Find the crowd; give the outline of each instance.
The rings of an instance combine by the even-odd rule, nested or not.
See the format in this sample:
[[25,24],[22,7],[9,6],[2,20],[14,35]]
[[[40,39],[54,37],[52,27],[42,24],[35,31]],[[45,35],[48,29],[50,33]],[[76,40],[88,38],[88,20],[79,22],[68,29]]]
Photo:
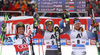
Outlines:
[[95,17],[100,17],[100,6],[99,8],[100,4],[100,3],[96,1],[87,1],[86,4],[87,8],[85,9],[87,10],[89,14],[88,13],[89,17],[92,13],[92,9],[94,9],[94,13]]
[[[35,10],[35,2],[31,2],[31,0],[0,0],[0,11],[20,11],[23,13],[15,13],[17,12],[13,13],[10,13],[11,15],[16,16],[24,16],[22,15],[32,16]],[[96,1],[92,1],[86,0],[86,11],[88,11],[88,16],[89,16],[93,13],[91,12],[93,7],[94,10],[94,13],[95,17],[100,17],[100,9],[99,5],[100,3]],[[5,13],[0,12],[0,16],[4,14]]]
[[[23,13],[10,13],[11,15],[16,16],[23,16],[24,14],[28,16],[32,16],[35,10],[35,2],[31,2],[31,0],[24,0],[26,1],[22,0],[11,0],[13,1],[8,0],[2,1],[4,0],[0,1],[0,11],[21,11]],[[0,14],[1,16],[1,12]]]

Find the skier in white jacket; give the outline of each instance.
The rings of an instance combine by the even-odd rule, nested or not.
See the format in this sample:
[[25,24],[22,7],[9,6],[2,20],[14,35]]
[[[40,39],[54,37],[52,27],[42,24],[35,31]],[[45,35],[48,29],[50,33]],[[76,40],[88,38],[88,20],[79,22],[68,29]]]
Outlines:
[[[81,23],[79,19],[77,18],[76,17],[73,21],[73,23],[74,29],[72,30],[68,30],[70,31],[66,32],[70,37],[71,41],[72,51],[71,55],[86,55],[86,46],[85,48],[86,39],[90,38],[91,39],[95,39],[94,34],[95,33],[89,32],[85,30],[81,27]],[[59,26],[60,28],[64,28],[63,22],[61,21]]]
[[14,48],[15,46],[16,55],[29,55],[29,50],[28,46],[29,42],[29,36],[24,34],[25,29],[25,25],[22,23],[20,22],[16,24],[16,27],[17,33],[18,34],[7,37],[6,38],[4,41],[5,42],[13,42]]
[[[44,55],[58,55],[58,48],[57,47],[55,34],[54,29],[54,24],[53,20],[49,19],[48,18],[45,22],[45,26],[47,30],[44,30],[40,29],[39,33],[40,31],[40,33],[44,38],[45,43],[46,47],[46,54]],[[61,30],[60,35],[67,32],[65,31],[69,31],[70,27],[69,20],[69,18],[64,17],[62,18],[64,22],[65,19],[66,23],[66,27],[62,29],[62,32]],[[38,27],[37,23],[37,20],[39,20],[39,18],[36,19],[37,16],[34,16],[34,23],[33,21],[34,29],[35,27],[37,31],[37,25]],[[39,25],[39,22],[38,23]]]

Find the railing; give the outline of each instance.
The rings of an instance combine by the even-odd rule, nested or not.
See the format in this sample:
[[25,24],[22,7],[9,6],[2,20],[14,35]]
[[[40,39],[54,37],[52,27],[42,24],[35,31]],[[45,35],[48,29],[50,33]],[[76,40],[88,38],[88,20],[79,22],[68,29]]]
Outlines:
[[[70,13],[75,13],[80,17],[81,17],[79,13],[84,13],[86,17],[87,15],[88,17],[88,12],[87,11],[83,11],[81,12],[67,12]],[[21,13],[22,15],[22,12],[21,11],[0,11],[1,15],[3,13],[1,12],[5,13],[7,12],[14,13]],[[48,12],[43,12],[39,11],[39,13],[42,13],[46,14],[47,13],[51,13],[49,10]],[[51,12],[53,13],[63,13],[61,12],[54,11],[54,12]],[[25,15],[25,11],[23,15],[24,17]]]
[[[88,12],[87,11],[83,11],[79,12],[76,11],[72,12],[67,12],[70,14],[71,13],[75,13],[80,17],[81,17],[79,13],[84,13],[86,17],[87,15],[88,17]],[[53,11],[54,12],[50,11],[38,11],[38,13],[45,13],[42,15],[45,15],[47,13],[61,13],[63,12]]]
[[[22,15],[22,12],[20,11],[0,11],[1,15],[3,14],[1,13],[21,13]],[[24,17],[25,15],[25,11],[23,15]]]
[[[79,16],[77,17],[81,17],[80,13],[84,13],[86,18],[87,16],[88,18],[88,12],[86,11],[79,12],[75,11],[76,12],[68,12],[69,14],[74,13],[75,13]],[[63,13],[61,12],[56,12],[58,11],[50,12],[51,11],[46,12],[38,11],[38,13],[43,13],[42,17],[43,16],[47,15],[45,14],[48,13]]]

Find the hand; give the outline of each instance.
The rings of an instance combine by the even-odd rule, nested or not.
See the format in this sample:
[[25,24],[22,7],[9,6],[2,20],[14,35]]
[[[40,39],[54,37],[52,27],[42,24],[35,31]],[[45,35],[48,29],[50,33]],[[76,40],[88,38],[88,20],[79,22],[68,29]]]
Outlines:
[[4,23],[0,26],[5,29],[7,25],[7,23]]
[[36,26],[34,26],[36,29],[39,24],[36,20],[34,24]]
[[99,32],[99,23],[97,22],[93,24],[92,25],[93,27],[94,25]]
[[63,14],[62,19],[69,19],[69,17],[70,15],[65,12],[67,11],[63,11]]
[[93,26],[99,26],[99,23],[97,22],[92,25]]
[[34,12],[33,17],[35,22],[36,20],[39,24],[40,21],[39,16],[39,14]]

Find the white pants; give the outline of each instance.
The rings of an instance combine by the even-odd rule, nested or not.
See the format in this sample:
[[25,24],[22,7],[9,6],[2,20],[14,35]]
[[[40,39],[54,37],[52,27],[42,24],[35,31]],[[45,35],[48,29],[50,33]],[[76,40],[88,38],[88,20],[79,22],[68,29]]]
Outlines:
[[82,50],[76,50],[72,51],[71,55],[86,55],[86,51]]

